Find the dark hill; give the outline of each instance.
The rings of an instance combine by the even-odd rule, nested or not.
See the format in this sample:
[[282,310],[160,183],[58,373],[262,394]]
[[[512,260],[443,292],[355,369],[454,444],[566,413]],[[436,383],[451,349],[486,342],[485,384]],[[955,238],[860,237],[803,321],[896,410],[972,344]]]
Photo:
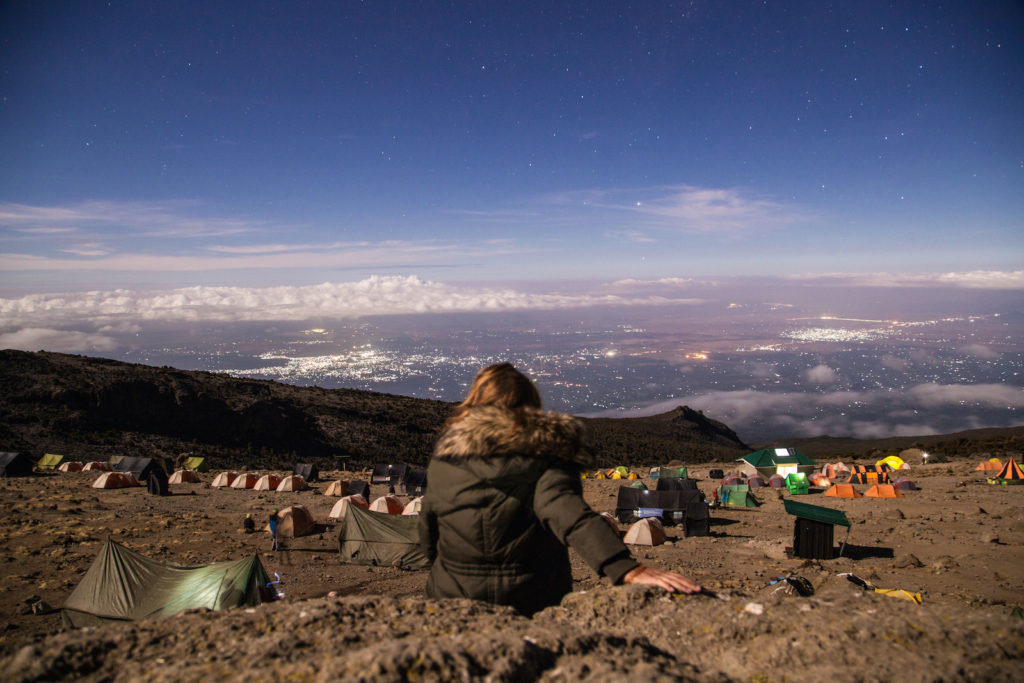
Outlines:
[[[0,350],[0,451],[23,450],[40,457],[43,452],[59,453],[77,460],[105,459],[112,455],[155,455],[172,458],[185,451],[210,458],[215,467],[286,468],[296,461],[315,461],[330,469],[341,465],[364,466],[381,460],[423,466],[452,405],[443,402],[355,390],[300,387],[268,381],[240,379],[223,374],[153,367],[110,360],[44,352],[33,353]],[[729,428],[683,406],[667,414],[646,418],[588,420],[600,465],[689,462],[738,457],[749,450]]]

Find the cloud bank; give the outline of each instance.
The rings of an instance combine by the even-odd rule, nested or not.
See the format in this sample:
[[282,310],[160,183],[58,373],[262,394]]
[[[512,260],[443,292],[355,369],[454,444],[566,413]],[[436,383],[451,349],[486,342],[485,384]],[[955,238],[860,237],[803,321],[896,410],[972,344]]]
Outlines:
[[[703,411],[707,416],[725,423],[745,439],[764,439],[783,433],[795,437],[809,437],[825,435],[865,438],[943,434],[969,429],[1017,424],[1018,411],[1024,407],[1024,389],[1002,384],[944,384],[924,383],[910,388],[904,392],[878,391],[840,391],[828,393],[766,392],[750,390],[706,393],[654,403],[634,411],[605,411],[587,415],[593,417],[624,417],[658,415],[683,404]],[[1006,410],[1007,420],[998,423],[990,418],[993,409]],[[986,419],[978,415],[983,412],[990,416]]]

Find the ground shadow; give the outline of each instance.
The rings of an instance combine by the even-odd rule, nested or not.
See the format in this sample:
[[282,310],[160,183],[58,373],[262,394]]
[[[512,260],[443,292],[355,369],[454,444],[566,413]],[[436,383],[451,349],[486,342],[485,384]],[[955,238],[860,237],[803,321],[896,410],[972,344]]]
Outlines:
[[[842,549],[842,556],[854,560],[860,560],[876,558],[894,558],[894,549],[889,547],[869,546],[862,546],[847,543]],[[837,547],[836,551],[838,556],[839,549]]]

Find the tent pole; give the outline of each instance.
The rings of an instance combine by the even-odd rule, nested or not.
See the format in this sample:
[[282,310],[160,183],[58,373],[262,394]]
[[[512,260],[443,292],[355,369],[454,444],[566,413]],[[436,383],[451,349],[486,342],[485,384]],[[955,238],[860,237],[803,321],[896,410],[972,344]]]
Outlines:
[[846,544],[847,544],[849,535],[852,527],[847,527],[847,533],[844,540],[841,544],[839,552],[837,557],[841,557]]

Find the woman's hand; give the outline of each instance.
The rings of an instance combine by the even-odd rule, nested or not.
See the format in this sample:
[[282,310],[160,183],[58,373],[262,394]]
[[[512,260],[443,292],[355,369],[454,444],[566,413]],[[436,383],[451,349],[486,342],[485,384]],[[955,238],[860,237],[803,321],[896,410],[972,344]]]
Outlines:
[[677,573],[641,565],[628,572],[623,578],[623,584],[648,585],[653,585],[661,587],[670,592],[680,592],[688,594],[698,593],[702,590],[700,586],[689,578]]

